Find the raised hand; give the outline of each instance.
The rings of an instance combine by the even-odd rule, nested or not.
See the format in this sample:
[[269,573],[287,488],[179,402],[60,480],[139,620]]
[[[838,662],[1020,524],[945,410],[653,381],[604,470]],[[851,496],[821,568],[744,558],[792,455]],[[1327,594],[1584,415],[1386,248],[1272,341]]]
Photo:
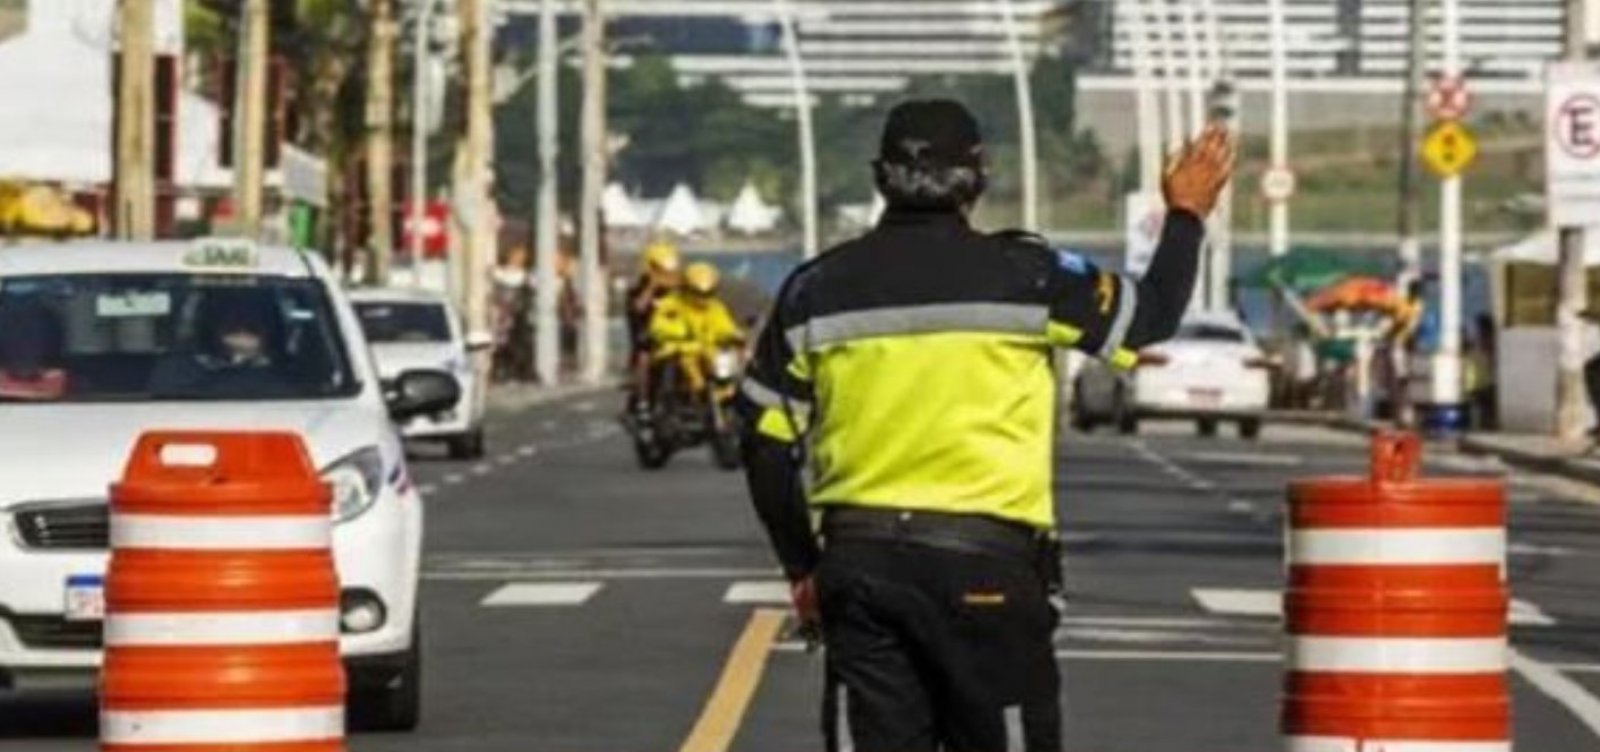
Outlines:
[[1231,178],[1234,166],[1235,146],[1233,136],[1220,124],[1211,124],[1199,138],[1185,147],[1169,164],[1163,179],[1163,194],[1167,208],[1186,210],[1201,218],[1207,217],[1213,209],[1222,190]]

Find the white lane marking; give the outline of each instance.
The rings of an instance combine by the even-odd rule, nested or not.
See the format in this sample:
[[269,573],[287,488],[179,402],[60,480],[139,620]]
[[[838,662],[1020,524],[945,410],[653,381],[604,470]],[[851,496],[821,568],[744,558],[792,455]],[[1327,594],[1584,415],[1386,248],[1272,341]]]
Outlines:
[[445,476],[441,479],[444,484],[449,485],[459,485],[465,481],[465,477],[459,473],[452,473]]
[[755,604],[764,605],[777,604],[786,605],[791,602],[790,584],[782,581],[744,581],[732,583],[724,594],[723,602],[730,604]]
[[471,473],[476,476],[482,477],[492,473],[493,467],[487,463],[481,463],[471,468]]
[[1505,529],[1493,528],[1415,528],[1296,529],[1289,533],[1288,557],[1291,564],[1316,565],[1450,565],[1466,564],[1499,565],[1505,560]]
[[1198,451],[1183,454],[1185,460],[1204,463],[1268,467],[1295,467],[1305,464],[1305,459],[1299,455],[1276,454],[1263,454],[1239,452]]
[[555,430],[559,425],[558,421],[554,420],[546,420],[540,423],[540,428],[543,430]]
[[537,453],[537,447],[532,444],[528,444],[522,446],[517,449],[517,454],[523,457],[530,457]]
[[420,495],[425,497],[434,495],[439,490],[437,486],[432,484],[420,485],[417,490]]
[[424,571],[422,580],[467,582],[478,581],[502,581],[515,579],[538,580],[570,580],[575,577],[598,580],[739,579],[779,576],[779,572],[771,568],[630,568],[546,570],[510,567],[490,570],[465,570],[453,569]]
[[1231,646],[1259,644],[1264,641],[1276,639],[1275,635],[1218,635],[1192,630],[1152,629],[1133,629],[1121,627],[1064,626],[1060,633],[1068,639],[1088,642],[1119,643],[1137,645],[1156,645],[1184,643],[1223,646]]
[[1508,547],[1508,554],[1515,556],[1543,556],[1557,558],[1573,556],[1575,552],[1569,548],[1554,546],[1544,546],[1535,544],[1512,542]]
[[1505,670],[1507,645],[1505,638],[1421,638],[1379,637],[1334,637],[1298,635],[1287,639],[1288,662],[1295,670],[1317,672],[1443,675],[1456,674],[1500,673]]
[[105,641],[108,646],[239,645],[281,645],[337,641],[339,634],[339,612],[330,607],[326,610],[175,613],[129,613],[113,614],[104,622]]
[[561,582],[557,583],[513,583],[502,586],[484,598],[479,604],[484,607],[566,606],[577,606],[585,604],[602,588],[602,582]]
[[1452,741],[1442,742],[1362,739],[1327,737],[1287,737],[1285,752],[1365,752],[1372,749],[1381,752],[1511,752],[1512,746],[1509,741],[1475,742]]
[[344,706],[312,707],[265,710],[124,711],[111,708],[100,713],[101,741],[106,744],[125,745],[186,745],[190,744],[227,745],[239,744],[250,745],[275,742],[333,741],[344,737]]
[[1191,590],[1191,595],[1204,611],[1215,614],[1246,616],[1270,616],[1275,617],[1281,615],[1281,597],[1278,591],[1267,590],[1195,588]]
[[1512,669],[1540,691],[1568,709],[1595,736],[1600,737],[1600,701],[1582,686],[1550,666],[1530,658],[1516,649],[1508,651]]
[[[1280,616],[1282,607],[1280,591],[1271,590],[1193,588],[1190,595],[1202,608],[1211,614],[1239,616]],[[1508,617],[1509,623],[1516,626],[1539,627],[1558,626],[1558,621],[1544,612],[1535,604],[1519,599],[1512,599],[1509,606]]]
[[1565,673],[1584,675],[1593,675],[1600,674],[1600,664],[1590,663],[1551,663],[1546,665],[1555,670]]
[[1241,499],[1233,499],[1228,502],[1227,511],[1232,514],[1241,515],[1254,515],[1258,510],[1257,505],[1253,502]]
[[582,414],[593,413],[598,407],[597,403],[592,400],[584,400],[574,404],[571,408],[572,412]]
[[1127,445],[1139,456],[1160,468],[1164,473],[1186,485],[1193,490],[1210,492],[1217,489],[1216,484],[1186,469],[1152,449],[1141,440],[1130,440]]
[[[1278,652],[1255,651],[1192,651],[1136,650],[1059,649],[1054,652],[1058,659],[1069,661],[1156,662],[1211,662],[1281,664],[1281,656]],[[789,653],[806,653],[811,649],[806,643],[797,641],[786,641],[773,645],[772,652]]]
[[496,458],[496,462],[500,465],[504,466],[508,466],[513,464],[519,460],[519,456],[514,454],[505,454],[507,455],[502,455]]

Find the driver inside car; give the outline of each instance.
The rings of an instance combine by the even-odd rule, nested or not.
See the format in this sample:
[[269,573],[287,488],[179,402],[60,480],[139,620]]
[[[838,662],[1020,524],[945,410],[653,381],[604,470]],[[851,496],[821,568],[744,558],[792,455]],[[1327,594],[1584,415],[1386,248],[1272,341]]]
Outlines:
[[203,301],[198,317],[193,351],[176,362],[163,364],[152,378],[159,392],[202,392],[208,395],[224,396],[242,393],[269,393],[290,386],[280,368],[286,338],[282,317],[272,294],[246,294],[234,293]]
[[705,387],[707,363],[720,346],[743,343],[746,336],[727,307],[719,298],[720,276],[715,266],[701,261],[687,266],[680,288],[658,302],[651,316],[649,327],[652,363],[657,367],[676,358],[679,362],[691,393],[700,393]]
[[0,310],[0,400],[27,401],[48,401],[61,399],[68,390],[68,374],[59,364],[64,336],[61,323],[53,312],[41,305],[24,304],[12,310]]

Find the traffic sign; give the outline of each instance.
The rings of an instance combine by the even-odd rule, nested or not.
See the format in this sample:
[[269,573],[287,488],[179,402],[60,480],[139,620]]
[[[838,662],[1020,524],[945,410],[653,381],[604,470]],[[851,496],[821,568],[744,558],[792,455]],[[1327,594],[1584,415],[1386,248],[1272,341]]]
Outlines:
[[[428,201],[423,206],[423,215],[421,219],[421,231],[424,255],[427,259],[439,259],[445,257],[449,244],[449,206],[441,201]],[[412,240],[412,234],[415,230],[414,203],[405,205],[400,242],[401,251],[410,251]]]
[[1467,114],[1471,107],[1473,100],[1472,94],[1461,77],[1449,76],[1436,79],[1428,93],[1426,102],[1428,111],[1432,118],[1439,121],[1460,120]]
[[1475,161],[1478,151],[1476,139],[1460,122],[1446,120],[1435,126],[1424,140],[1422,153],[1426,164],[1440,178],[1450,178],[1461,174]]
[[1288,166],[1277,166],[1267,170],[1262,176],[1260,187],[1263,196],[1270,202],[1277,203],[1289,200],[1295,193],[1297,189],[1297,178],[1294,172]]
[[1546,193],[1551,225],[1559,227],[1600,226],[1600,65],[1588,62],[1552,63],[1547,70],[1546,91]]

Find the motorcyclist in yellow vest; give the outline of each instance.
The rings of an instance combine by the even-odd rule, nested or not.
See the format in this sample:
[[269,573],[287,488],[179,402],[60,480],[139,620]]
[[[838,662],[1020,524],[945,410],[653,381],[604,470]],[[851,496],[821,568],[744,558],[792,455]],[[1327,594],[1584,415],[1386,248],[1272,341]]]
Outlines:
[[655,309],[661,300],[673,294],[681,284],[681,257],[677,247],[664,239],[650,242],[642,254],[640,274],[628,291],[626,318],[630,341],[630,366],[632,376],[628,407],[631,412],[643,408],[649,395],[650,357],[650,325]]
[[677,291],[657,301],[649,323],[649,335],[651,346],[651,360],[657,364],[676,358],[692,392],[698,393],[704,388],[707,364],[719,347],[743,343],[745,335],[727,307],[718,297],[720,274],[710,263],[698,262],[688,266],[684,273],[682,286]]

